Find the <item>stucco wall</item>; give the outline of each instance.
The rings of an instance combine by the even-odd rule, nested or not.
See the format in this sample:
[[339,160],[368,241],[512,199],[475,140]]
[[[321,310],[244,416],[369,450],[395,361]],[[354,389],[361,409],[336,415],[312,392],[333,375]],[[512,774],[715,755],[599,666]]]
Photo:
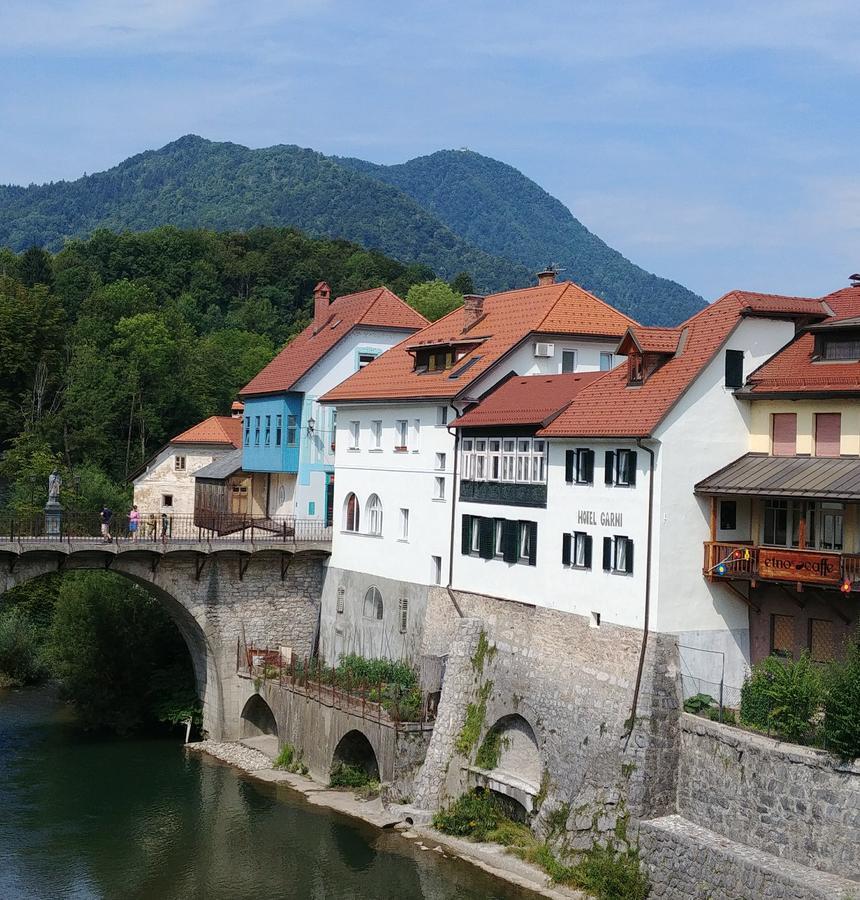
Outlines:
[[841,434],[840,451],[842,455],[857,456],[860,452],[860,403],[854,400],[759,400],[752,403],[751,428],[749,451],[754,452],[771,453],[771,415],[775,413],[792,413],[797,415],[797,436],[796,453],[801,454],[815,455],[815,413],[841,412]]
[[[176,515],[194,515],[194,473],[232,450],[231,446],[217,445],[185,445],[178,444],[165,446],[147,466],[146,470],[133,481],[134,501],[143,516],[165,512]],[[176,470],[175,456],[185,456],[185,470]],[[128,510],[114,510],[124,529],[127,522],[125,515]],[[171,495],[174,499],[171,507],[163,506],[163,495]]]

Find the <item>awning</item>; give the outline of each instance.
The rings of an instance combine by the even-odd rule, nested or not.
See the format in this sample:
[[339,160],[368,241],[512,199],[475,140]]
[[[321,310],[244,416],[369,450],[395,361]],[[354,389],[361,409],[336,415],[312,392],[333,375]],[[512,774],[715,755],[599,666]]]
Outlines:
[[227,453],[201,469],[197,470],[194,474],[195,479],[224,480],[242,468],[242,449],[240,448]]
[[704,479],[695,486],[696,493],[707,495],[741,495],[848,501],[860,501],[860,458],[837,458],[796,456],[788,457],[749,453]]

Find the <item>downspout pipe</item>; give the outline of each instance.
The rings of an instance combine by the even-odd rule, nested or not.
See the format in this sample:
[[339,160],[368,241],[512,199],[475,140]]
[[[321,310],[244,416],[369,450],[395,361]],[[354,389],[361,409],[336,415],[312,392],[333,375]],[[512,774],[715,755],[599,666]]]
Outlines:
[[[451,517],[449,529],[449,568],[446,589],[450,599],[459,617],[463,619],[463,612],[452,589],[453,577],[454,540],[456,516],[457,490],[460,433],[459,429],[455,429],[453,434],[454,438],[453,465],[451,496]],[[452,404],[450,408],[454,414],[455,418],[459,416],[457,409]],[[451,434],[450,424],[446,429]]]
[[634,690],[630,715],[627,721],[624,749],[626,750],[634,729],[647,648],[650,613],[650,602],[652,559],[653,514],[654,490],[655,458],[654,451],[643,444],[641,438],[637,438],[636,442],[637,446],[648,454],[650,459],[648,502],[646,552],[646,573],[643,622],[643,633],[636,680]]

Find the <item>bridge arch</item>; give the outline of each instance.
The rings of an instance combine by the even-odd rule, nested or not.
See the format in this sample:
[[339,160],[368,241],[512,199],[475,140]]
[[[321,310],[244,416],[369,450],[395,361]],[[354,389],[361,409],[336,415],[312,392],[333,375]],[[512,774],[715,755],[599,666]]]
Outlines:
[[360,769],[372,780],[380,781],[380,767],[376,752],[369,738],[361,731],[357,729],[351,729],[344,734],[336,745],[333,755],[331,767],[332,772],[336,771],[340,766],[348,766]]
[[241,713],[241,738],[273,737],[277,740],[279,733],[278,725],[274,712],[260,694],[254,693],[246,702]]

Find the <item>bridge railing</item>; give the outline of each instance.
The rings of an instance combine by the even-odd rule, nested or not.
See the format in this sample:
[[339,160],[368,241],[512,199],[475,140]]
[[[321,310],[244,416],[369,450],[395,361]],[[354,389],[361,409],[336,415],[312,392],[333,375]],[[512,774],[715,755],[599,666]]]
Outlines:
[[105,532],[99,513],[65,511],[57,518],[40,514],[29,516],[0,516],[0,542],[78,541],[158,544],[198,542],[225,543],[246,542],[259,543],[331,542],[331,527],[320,520],[298,518],[289,516],[255,517],[234,515],[203,524],[192,514],[142,514],[136,530],[132,531],[127,515],[114,515]]
[[261,684],[267,682],[305,695],[308,699],[360,716],[365,719],[400,728],[416,725],[423,726],[434,722],[439,699],[439,692],[426,693],[417,688],[406,688],[400,685],[383,681],[373,682],[354,679],[325,664],[318,658],[284,658],[279,650],[247,646],[243,649],[240,641],[237,645],[237,671],[252,677]]

